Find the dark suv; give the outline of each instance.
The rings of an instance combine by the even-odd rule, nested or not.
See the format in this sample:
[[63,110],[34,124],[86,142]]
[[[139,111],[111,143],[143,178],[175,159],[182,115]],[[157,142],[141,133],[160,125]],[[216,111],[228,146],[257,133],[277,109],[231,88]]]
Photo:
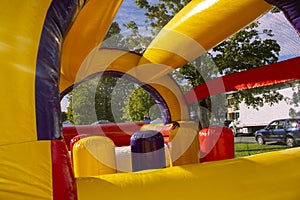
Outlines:
[[292,119],[283,119],[275,120],[271,122],[263,129],[259,130],[255,132],[255,139],[259,145],[265,144],[265,142],[269,142],[273,141],[282,142],[286,143],[287,146],[293,147],[300,143],[300,136],[299,127],[300,119],[290,118]]

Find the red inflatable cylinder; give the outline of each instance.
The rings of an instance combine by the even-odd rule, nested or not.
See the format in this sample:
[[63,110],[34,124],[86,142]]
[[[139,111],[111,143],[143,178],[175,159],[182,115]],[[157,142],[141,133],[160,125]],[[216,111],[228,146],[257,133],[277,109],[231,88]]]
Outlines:
[[234,158],[234,136],[232,131],[230,128],[223,126],[209,126],[211,127],[203,128],[199,133],[200,157],[200,163],[205,162],[221,160]]

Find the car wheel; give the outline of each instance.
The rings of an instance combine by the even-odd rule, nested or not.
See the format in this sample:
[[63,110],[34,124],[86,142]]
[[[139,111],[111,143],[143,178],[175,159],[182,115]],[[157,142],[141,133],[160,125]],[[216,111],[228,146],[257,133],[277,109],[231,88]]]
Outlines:
[[261,145],[265,144],[265,142],[262,136],[257,136],[256,140],[259,145]]
[[290,147],[294,147],[295,145],[295,141],[293,137],[287,137],[286,140],[286,145]]

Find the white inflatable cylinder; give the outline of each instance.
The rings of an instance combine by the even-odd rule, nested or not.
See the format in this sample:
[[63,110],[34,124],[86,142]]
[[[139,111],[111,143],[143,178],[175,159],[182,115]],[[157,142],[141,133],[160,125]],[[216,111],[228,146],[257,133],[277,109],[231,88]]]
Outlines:
[[132,172],[131,154],[131,147],[129,146],[123,146],[121,147],[115,147],[116,159],[116,164],[117,172]]

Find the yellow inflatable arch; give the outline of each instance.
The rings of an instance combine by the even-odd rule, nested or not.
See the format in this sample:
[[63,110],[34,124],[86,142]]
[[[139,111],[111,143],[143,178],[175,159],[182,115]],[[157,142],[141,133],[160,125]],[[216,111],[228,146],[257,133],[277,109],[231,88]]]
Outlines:
[[[68,154],[61,132],[60,112],[60,94],[77,82],[99,71],[115,71],[128,74],[140,81],[150,85],[161,95],[170,110],[171,118],[175,120],[188,120],[188,109],[183,96],[177,86],[167,75],[171,71],[194,59],[224,40],[272,8],[272,4],[282,8],[288,18],[299,31],[298,15],[290,15],[290,8],[299,12],[299,3],[295,0],[284,1],[242,0],[193,0],[176,15],[160,32],[142,56],[119,50],[98,49],[122,1],[100,0],[79,1],[75,0],[45,0],[41,1],[29,0],[19,1],[1,1],[0,30],[1,51],[0,56],[0,87],[3,95],[0,99],[1,116],[0,161],[0,199],[118,199],[163,199],[167,198],[178,199],[186,198],[191,199],[300,199],[299,185],[300,149],[296,148],[284,151],[258,155],[244,158],[201,164],[179,166],[163,169],[129,173],[105,175],[94,177],[74,178]],[[221,29],[219,25],[225,23],[231,24]],[[271,188],[272,192],[266,192],[266,188]]]

